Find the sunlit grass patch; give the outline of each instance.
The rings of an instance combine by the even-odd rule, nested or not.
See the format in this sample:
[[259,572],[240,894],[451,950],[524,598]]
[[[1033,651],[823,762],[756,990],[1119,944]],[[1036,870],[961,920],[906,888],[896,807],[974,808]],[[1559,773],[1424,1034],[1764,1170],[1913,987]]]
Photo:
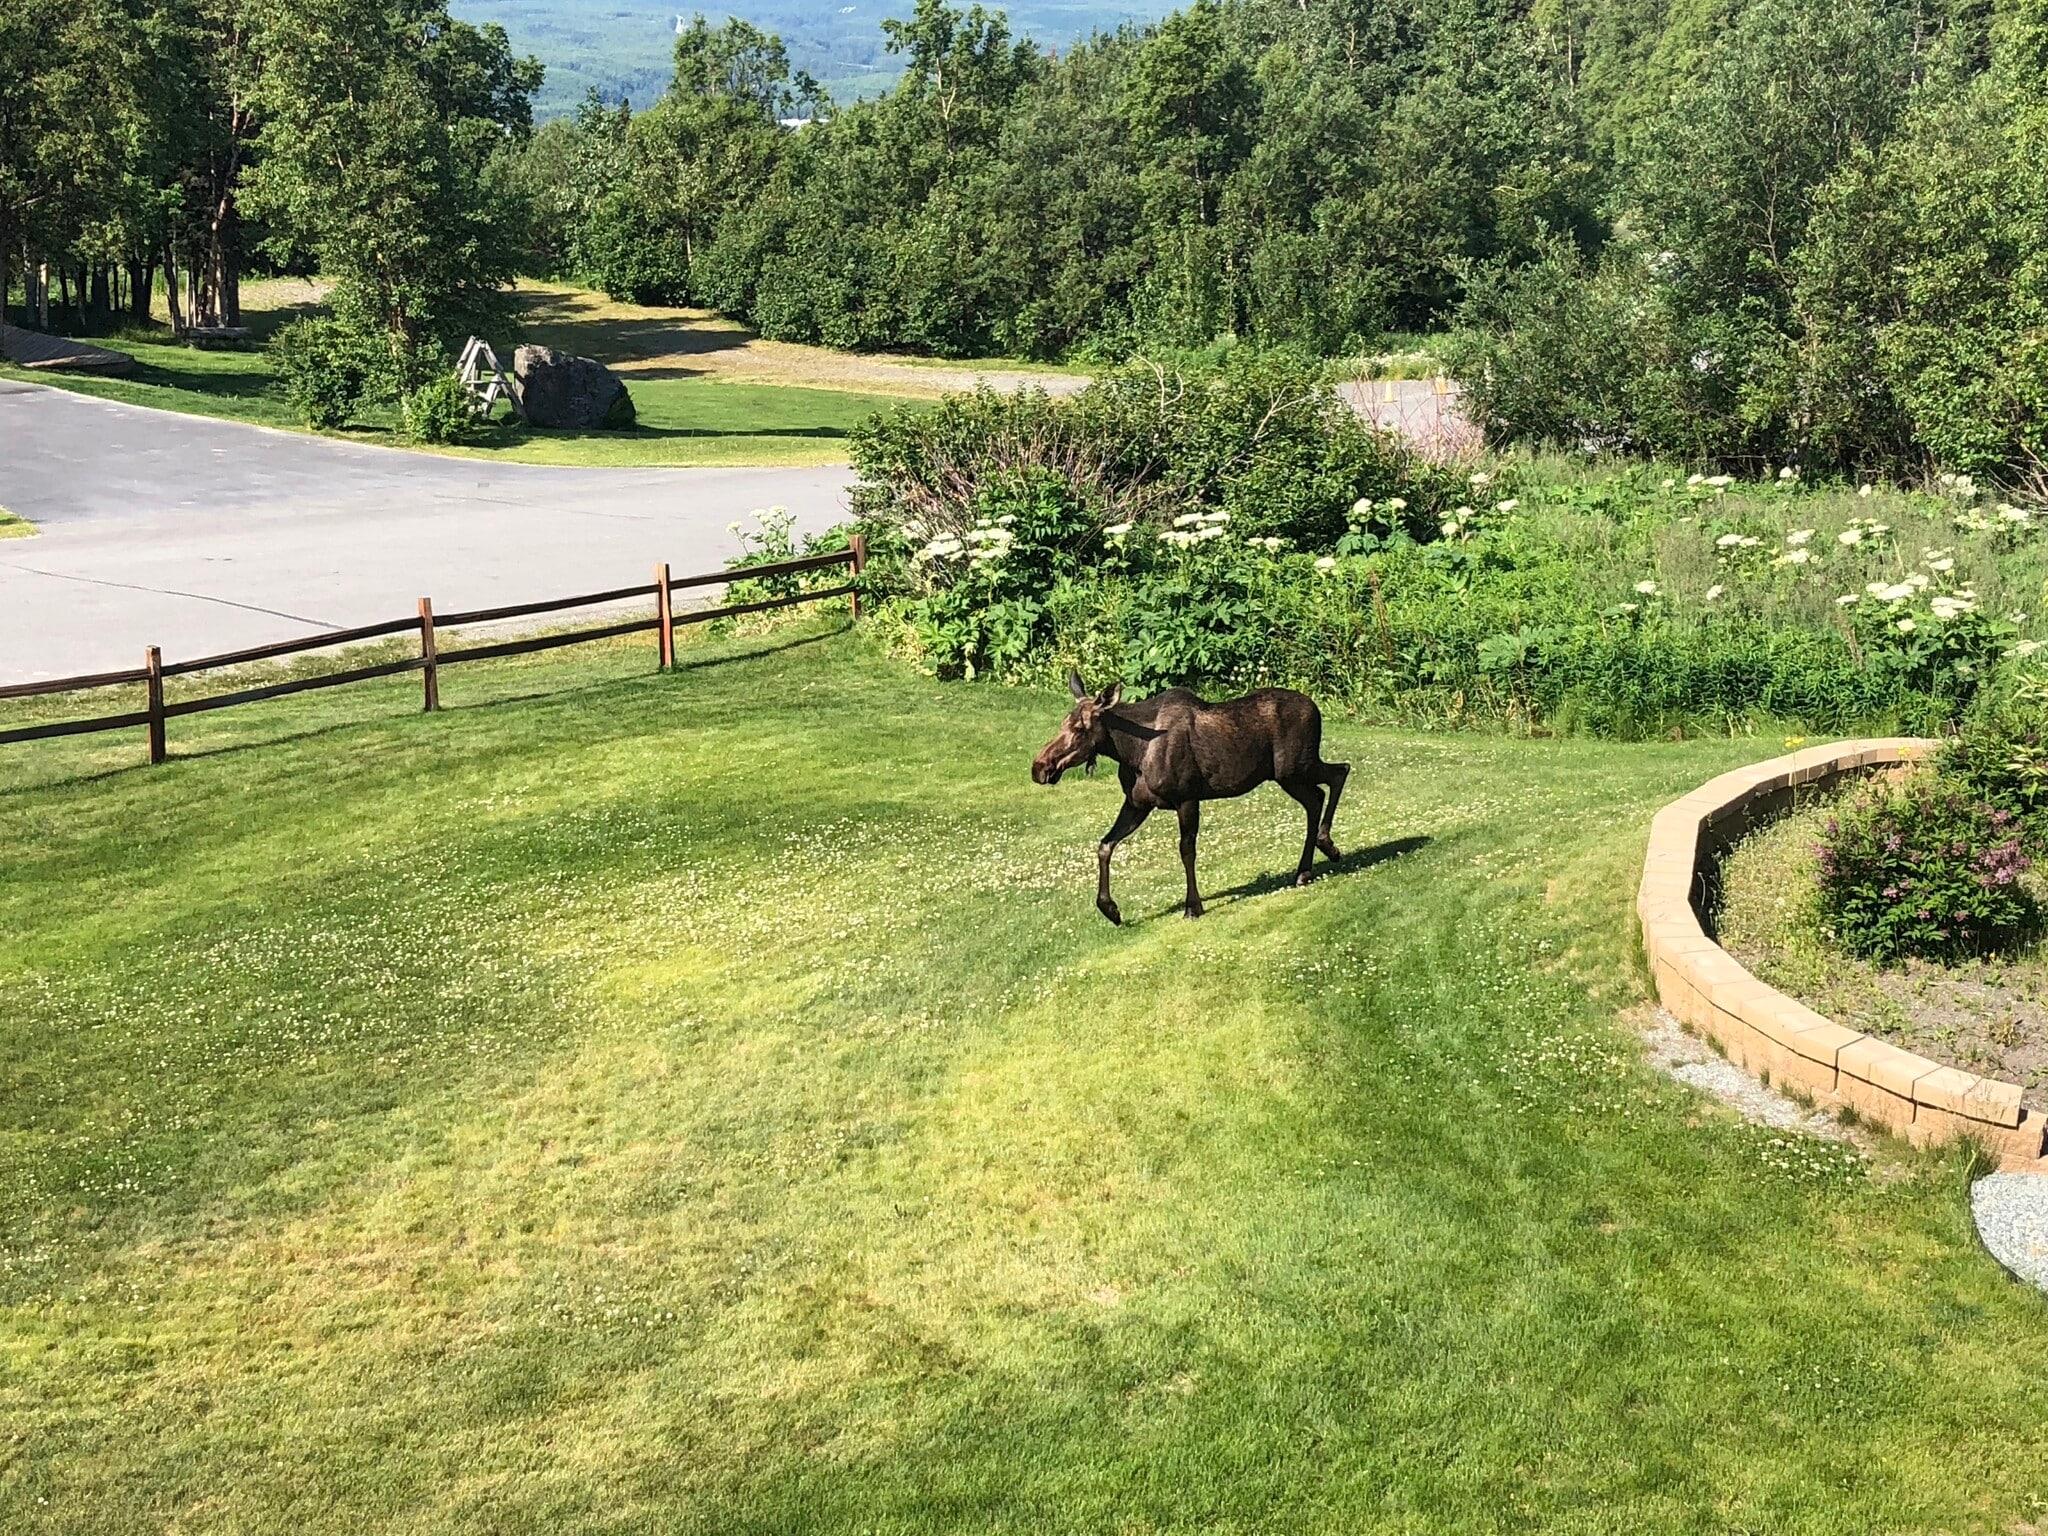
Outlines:
[[417,1531],[1702,1530],[1711,1522],[1767,1530],[1992,1529],[2036,1512],[2048,1310],[1974,1248],[1951,1165],[1907,1160],[1894,1182],[1811,1165],[1640,1067],[1613,1010],[1643,994],[1627,909],[1648,815],[1697,782],[1778,743],[1603,744],[1372,732],[1333,718],[1328,753],[1357,765],[1337,833],[1353,864],[1293,890],[1299,808],[1268,790],[1204,816],[1202,921],[1182,921],[1172,828],[1150,824],[1118,856],[1124,930],[1093,913],[1093,843],[1114,812],[1113,780],[1033,787],[1023,769],[1062,711],[1054,696],[931,682],[826,627],[696,645],[668,678],[630,647],[452,671],[441,716],[421,716],[408,679],[222,713],[165,768],[117,767],[80,742],[0,751],[0,1526],[13,1529]]

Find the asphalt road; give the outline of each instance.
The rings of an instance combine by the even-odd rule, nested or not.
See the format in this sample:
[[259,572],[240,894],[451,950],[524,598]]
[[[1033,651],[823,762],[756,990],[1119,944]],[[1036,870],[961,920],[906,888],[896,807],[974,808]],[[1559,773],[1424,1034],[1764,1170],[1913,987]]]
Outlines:
[[626,586],[650,579],[653,563],[665,559],[677,575],[715,569],[741,548],[727,525],[771,504],[790,508],[802,533],[842,520],[851,474],[846,468],[578,469],[502,464],[373,447],[125,405],[0,379],[0,505],[39,525],[40,536],[0,541],[0,684],[136,666],[150,643],[172,660],[408,615],[425,595],[443,612]]

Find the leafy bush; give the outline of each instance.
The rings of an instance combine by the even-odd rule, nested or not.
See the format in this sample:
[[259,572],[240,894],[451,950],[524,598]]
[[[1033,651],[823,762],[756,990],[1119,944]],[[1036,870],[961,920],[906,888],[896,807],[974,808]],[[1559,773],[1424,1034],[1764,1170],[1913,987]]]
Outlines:
[[331,431],[347,425],[371,395],[377,362],[370,343],[359,328],[332,317],[298,319],[281,328],[269,345],[288,400],[310,427]]
[[459,442],[473,435],[478,424],[474,397],[456,374],[448,372],[431,379],[406,395],[402,409],[402,426],[405,435],[414,441],[435,444]]
[[1930,774],[1899,788],[1878,786],[1854,800],[1828,821],[1817,854],[1821,913],[1835,940],[1851,951],[1884,963],[1909,957],[1937,959],[2004,949],[2038,927],[2039,908],[2019,880],[2031,866],[2014,814],[1976,799],[1963,787]]
[[1344,535],[1355,504],[1362,499],[1381,509],[1372,532],[1428,535],[1463,483],[1362,422],[1324,378],[1318,364],[1291,354],[1238,347],[1214,370],[1181,370],[1141,362],[1112,371],[1069,400],[1036,390],[951,396],[929,412],[900,411],[870,419],[854,430],[851,450],[860,475],[853,506],[881,544],[892,538],[907,550],[937,537],[962,537],[985,515],[984,487],[997,478],[1030,473],[1057,480],[1072,518],[1098,528],[1127,523],[1166,527],[1174,517],[1206,510],[1226,511],[1241,536],[1278,536],[1301,548],[1328,548]]

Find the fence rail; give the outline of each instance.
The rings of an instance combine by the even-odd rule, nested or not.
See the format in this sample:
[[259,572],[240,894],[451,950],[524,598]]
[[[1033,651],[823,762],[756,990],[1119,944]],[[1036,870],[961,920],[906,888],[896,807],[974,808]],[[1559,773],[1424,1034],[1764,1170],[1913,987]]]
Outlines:
[[[860,578],[866,563],[866,541],[856,534],[846,550],[767,565],[672,577],[667,564],[656,565],[651,583],[574,596],[435,615],[430,598],[419,599],[417,616],[309,635],[215,655],[166,663],[158,647],[147,647],[143,667],[0,687],[0,702],[140,684],[146,688],[145,709],[0,730],[0,745],[117,730],[145,728],[152,765],[167,758],[166,723],[175,718],[414,671],[422,673],[423,708],[430,713],[439,708],[439,668],[460,663],[531,653],[637,633],[656,632],[658,669],[668,670],[675,662],[675,631],[678,627],[848,596],[858,617],[860,609]],[[407,633],[419,636],[419,655],[165,703],[163,680]],[[655,599],[654,615],[580,629],[442,649],[440,631],[647,597]],[[678,612],[673,594],[690,588],[803,574],[845,566],[851,579],[842,585],[780,597]]]

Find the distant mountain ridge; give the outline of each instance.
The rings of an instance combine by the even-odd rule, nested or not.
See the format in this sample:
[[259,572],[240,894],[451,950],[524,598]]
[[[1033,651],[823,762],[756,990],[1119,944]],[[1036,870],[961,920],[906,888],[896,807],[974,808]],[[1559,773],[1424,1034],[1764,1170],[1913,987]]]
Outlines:
[[[671,0],[455,0],[450,13],[472,23],[494,22],[504,26],[517,52],[534,54],[547,66],[547,76],[535,104],[539,118],[566,115],[593,86],[608,102],[626,98],[638,106],[650,104],[667,86],[676,23],[696,12]],[[900,72],[900,62],[885,51],[881,22],[890,15],[908,16],[912,0],[749,0],[745,3],[702,8],[714,25],[733,14],[783,38],[793,69],[808,70],[840,101],[886,89]],[[1078,0],[1023,0],[1003,7],[1014,31],[1046,48],[1061,50],[1096,31],[1111,31],[1125,22],[1157,19],[1176,7],[1167,0]]]

